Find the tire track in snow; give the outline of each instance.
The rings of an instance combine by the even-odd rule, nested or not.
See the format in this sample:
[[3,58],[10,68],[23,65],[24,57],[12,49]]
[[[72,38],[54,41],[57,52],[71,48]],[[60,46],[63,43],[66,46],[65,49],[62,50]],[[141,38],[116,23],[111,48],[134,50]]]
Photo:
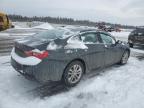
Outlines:
[[35,96],[38,97],[42,98],[52,96],[60,93],[70,91],[68,90],[70,89],[65,86],[60,82],[52,82],[45,84],[35,88],[31,90],[26,92],[28,94],[30,94],[35,97]]

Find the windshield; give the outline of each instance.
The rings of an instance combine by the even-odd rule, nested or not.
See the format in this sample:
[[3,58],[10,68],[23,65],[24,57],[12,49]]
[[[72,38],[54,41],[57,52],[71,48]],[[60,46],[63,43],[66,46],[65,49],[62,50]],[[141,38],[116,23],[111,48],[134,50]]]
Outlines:
[[63,36],[68,36],[72,33],[66,30],[60,29],[53,29],[55,30],[50,30],[36,34],[37,35],[33,36],[39,39],[47,39],[45,40],[50,39],[63,38],[65,37]]

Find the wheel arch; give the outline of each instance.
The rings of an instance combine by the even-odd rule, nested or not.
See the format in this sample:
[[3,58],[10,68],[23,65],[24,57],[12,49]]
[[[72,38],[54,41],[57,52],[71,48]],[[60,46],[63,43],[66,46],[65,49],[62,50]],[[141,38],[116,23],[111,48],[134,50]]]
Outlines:
[[67,86],[73,87],[74,86],[77,84],[78,84],[79,81],[80,82],[81,77],[78,81],[78,82],[74,83],[75,84],[72,84],[68,83],[66,79],[65,78],[66,74],[65,73],[68,66],[72,64],[70,63],[76,62],[74,61],[78,62],[77,61],[81,63],[82,63],[84,70],[84,75],[86,71],[86,65],[83,59],[77,58],[74,59],[68,62],[64,69],[61,79],[62,82]]
[[84,75],[86,72],[86,64],[84,60],[79,58],[75,59],[70,62],[76,61],[79,61],[83,64],[84,68]]
[[[87,70],[86,65],[86,64],[84,60],[80,58],[76,58],[74,59],[69,62],[68,63],[65,67],[63,72],[63,74],[68,65],[75,61],[79,61],[83,64],[84,68],[84,75],[86,72],[86,68]],[[63,75],[62,74],[62,76],[63,76]]]

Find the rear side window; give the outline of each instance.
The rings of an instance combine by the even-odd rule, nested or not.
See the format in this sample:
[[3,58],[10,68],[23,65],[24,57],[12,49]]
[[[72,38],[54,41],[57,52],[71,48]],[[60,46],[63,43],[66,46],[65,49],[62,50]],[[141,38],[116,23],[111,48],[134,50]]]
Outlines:
[[93,43],[99,43],[98,36],[96,33],[86,33],[81,35],[81,39],[84,43],[88,44]]

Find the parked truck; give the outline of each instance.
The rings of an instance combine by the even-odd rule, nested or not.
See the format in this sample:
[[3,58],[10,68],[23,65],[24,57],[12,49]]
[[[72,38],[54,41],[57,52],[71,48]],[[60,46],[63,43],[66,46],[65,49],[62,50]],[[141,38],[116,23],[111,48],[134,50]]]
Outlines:
[[1,13],[0,11],[0,31],[5,30],[9,28],[13,27],[11,22],[7,15],[5,13]]

